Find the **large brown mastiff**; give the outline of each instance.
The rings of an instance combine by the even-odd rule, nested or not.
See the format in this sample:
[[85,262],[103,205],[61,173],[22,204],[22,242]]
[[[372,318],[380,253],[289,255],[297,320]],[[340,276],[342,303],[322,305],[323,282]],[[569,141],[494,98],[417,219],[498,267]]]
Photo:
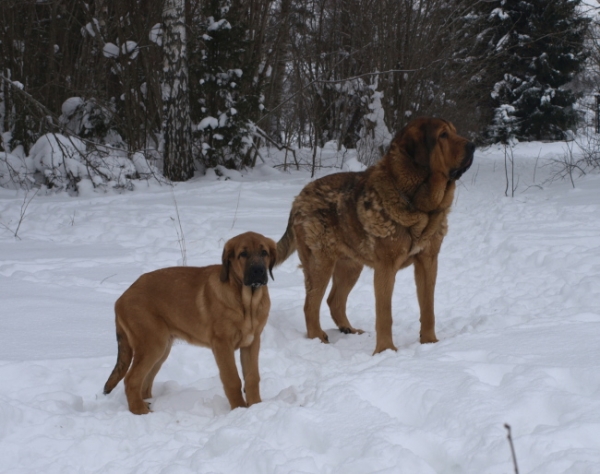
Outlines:
[[420,311],[420,343],[436,343],[434,307],[434,295],[440,247],[447,230],[447,218],[453,199],[456,181],[472,165],[475,145],[457,134],[454,126],[445,120],[430,118],[420,118],[412,121],[395,136],[386,155],[375,165],[362,172],[337,173],[313,181],[302,190],[293,203],[287,228],[277,245],[278,265],[284,261],[297,249],[305,278],[306,296],[304,308],[308,337],[329,341],[321,326],[318,312],[329,281],[333,277],[332,288],[327,300],[334,322],[343,333],[362,333],[351,326],[346,314],[346,304],[349,293],[357,281],[365,264],[373,268],[376,305],[376,353],[389,349],[396,350],[392,337],[392,295],[397,271],[413,264]]
[[[261,333],[267,321],[270,305],[267,282],[276,260],[275,242],[257,233],[247,232],[231,239],[225,244],[221,265],[202,267],[171,267],[144,274],[118,299],[115,305],[118,356],[116,365],[104,387],[104,393],[108,395],[124,376],[125,390],[130,411],[135,414],[147,414],[150,410],[146,400],[152,397],[153,380],[169,354],[174,339],[182,339],[194,344],[211,348],[216,360],[226,395],[232,408],[245,407],[260,402],[258,363]],[[236,366],[234,352],[238,347],[244,376],[246,401],[242,393],[242,385]]]

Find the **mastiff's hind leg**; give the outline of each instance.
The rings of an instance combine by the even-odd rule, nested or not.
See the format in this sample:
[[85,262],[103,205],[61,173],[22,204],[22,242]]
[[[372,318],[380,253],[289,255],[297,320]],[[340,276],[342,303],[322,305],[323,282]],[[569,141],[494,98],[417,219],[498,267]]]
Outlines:
[[336,262],[333,274],[332,288],[327,300],[330,310],[332,318],[342,333],[362,334],[364,331],[354,328],[350,323],[347,317],[346,311],[347,299],[350,292],[355,285],[363,269],[363,265],[353,260],[346,258],[342,258]]

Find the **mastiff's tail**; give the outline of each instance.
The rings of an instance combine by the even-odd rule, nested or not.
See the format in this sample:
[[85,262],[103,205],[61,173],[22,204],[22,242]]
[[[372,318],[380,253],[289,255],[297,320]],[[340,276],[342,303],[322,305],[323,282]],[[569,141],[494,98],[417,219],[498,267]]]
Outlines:
[[297,248],[295,234],[293,229],[292,220],[293,220],[291,213],[285,233],[277,243],[277,261],[276,265],[279,265],[289,258],[289,256],[295,252]]

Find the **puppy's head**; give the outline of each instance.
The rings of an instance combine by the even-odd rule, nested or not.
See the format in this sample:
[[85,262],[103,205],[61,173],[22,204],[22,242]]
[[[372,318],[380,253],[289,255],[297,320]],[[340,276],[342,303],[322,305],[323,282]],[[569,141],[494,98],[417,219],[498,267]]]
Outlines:
[[231,276],[246,286],[256,288],[267,284],[268,280],[268,273],[273,280],[272,270],[276,261],[276,245],[274,241],[260,234],[252,232],[246,232],[230,239],[225,245],[222,257],[222,267],[220,277],[221,281],[225,282],[229,280]]
[[475,145],[467,139],[457,134],[456,130],[452,123],[442,119],[432,118],[418,118],[406,125],[397,135],[392,146],[395,146],[401,150],[419,167],[428,169],[433,172],[443,173],[450,180],[457,180],[467,171],[473,162]]

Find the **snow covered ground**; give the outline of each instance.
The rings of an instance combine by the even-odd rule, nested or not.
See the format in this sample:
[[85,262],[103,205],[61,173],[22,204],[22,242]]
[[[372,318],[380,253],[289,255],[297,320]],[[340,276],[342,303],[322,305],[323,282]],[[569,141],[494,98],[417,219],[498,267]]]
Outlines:
[[[296,255],[279,267],[270,286],[272,310],[262,338],[261,367],[263,403],[230,412],[210,350],[178,343],[157,377],[151,415],[135,416],[128,411],[122,383],[107,397],[101,390],[117,358],[112,303],[142,272],[183,263],[176,205],[184,235],[188,265],[218,264],[224,241],[241,232],[253,229],[277,240],[284,231],[292,199],[311,178],[306,171],[283,172],[264,165],[243,176],[232,172],[227,180],[211,174],[174,187],[138,183],[135,192],[34,197],[18,231],[20,240],[13,237],[26,195],[0,188],[0,473],[311,473],[510,474],[514,471],[504,423],[511,424],[520,474],[599,473],[600,465],[600,175],[589,175],[577,180],[575,190],[568,181],[545,182],[553,172],[548,162],[563,155],[563,144],[519,144],[515,151],[518,186],[514,199],[505,197],[504,153],[498,147],[476,152],[476,162],[460,183],[441,255],[436,301],[438,344],[418,345],[418,309],[411,269],[399,272],[394,295],[394,336],[398,351],[374,355],[374,305],[371,270],[365,270],[348,303],[351,323],[367,332],[361,336],[337,333],[324,303],[321,318],[332,342],[327,345],[305,338],[303,278]],[[346,155],[346,165],[355,170],[358,164]],[[326,149],[323,156],[329,166],[334,159]]]

